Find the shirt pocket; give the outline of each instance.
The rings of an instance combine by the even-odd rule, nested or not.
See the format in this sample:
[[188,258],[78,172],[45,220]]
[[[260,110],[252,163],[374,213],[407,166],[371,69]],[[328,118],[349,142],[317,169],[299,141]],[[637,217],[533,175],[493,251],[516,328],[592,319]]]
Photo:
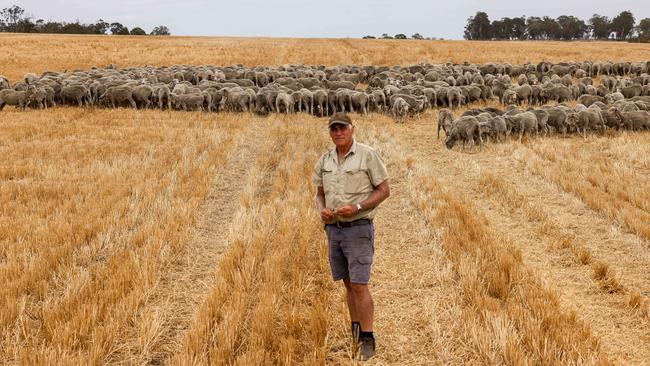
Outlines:
[[344,179],[343,189],[344,193],[349,194],[358,194],[367,193],[372,191],[372,187],[369,178],[367,170],[361,169],[349,169],[344,171]]
[[335,172],[331,169],[322,168],[321,171],[323,186],[326,192],[327,192],[333,188],[336,181]]

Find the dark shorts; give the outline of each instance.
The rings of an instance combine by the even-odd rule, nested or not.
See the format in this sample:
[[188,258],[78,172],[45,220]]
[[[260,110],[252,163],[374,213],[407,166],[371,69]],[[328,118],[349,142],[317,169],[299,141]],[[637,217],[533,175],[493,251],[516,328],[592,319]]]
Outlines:
[[334,281],[345,279],[349,279],[351,283],[360,284],[368,284],[370,277],[371,268],[374,252],[374,227],[372,223],[360,225],[340,228],[335,225],[325,225],[325,229],[328,237],[329,251],[329,260]]

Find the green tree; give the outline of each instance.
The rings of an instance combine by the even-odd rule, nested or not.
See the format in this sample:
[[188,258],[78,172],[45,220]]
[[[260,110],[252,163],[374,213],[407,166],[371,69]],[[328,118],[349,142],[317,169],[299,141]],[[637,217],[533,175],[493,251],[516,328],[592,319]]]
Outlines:
[[518,17],[512,18],[512,36],[514,39],[521,40],[525,40],[527,37],[527,33],[526,20],[525,16],[520,16],[522,17]]
[[44,33],[48,33],[53,34],[58,33],[62,33],[62,29],[63,25],[62,24],[57,22],[50,21],[48,22],[43,24],[41,28],[41,32]]
[[532,16],[526,19],[526,32],[529,39],[538,40],[543,39],[544,35],[544,25],[542,19],[538,17],[532,17]]
[[13,32],[28,33],[35,33],[37,28],[36,29],[36,24],[33,23],[30,18],[22,18],[15,24]]
[[363,37],[361,38],[363,39],[376,39],[376,37],[371,35],[367,35]]
[[624,11],[611,20],[612,31],[616,32],[616,38],[620,40],[624,40],[630,38],[634,29],[635,21],[633,14],[629,11]]
[[425,38],[419,33],[416,33],[412,35],[411,38],[414,39],[421,40]]
[[608,39],[611,32],[611,23],[610,19],[606,16],[601,16],[595,13],[589,20],[589,29],[593,38],[600,39]]
[[17,24],[23,19],[23,15],[26,10],[16,5],[10,7],[4,8],[0,11],[0,18],[7,28],[8,31],[14,31]]
[[467,21],[464,32],[464,38],[468,40],[489,40],[491,37],[491,25],[488,14],[484,12],[480,11],[473,16],[468,18]]
[[38,19],[34,22],[35,28],[35,32],[40,33],[42,32],[42,29],[45,23],[43,19]]
[[639,39],[645,41],[650,41],[650,18],[645,18],[640,21],[638,26],[637,29],[639,35]]
[[407,36],[404,34],[398,33],[400,34],[397,34],[393,37],[396,39],[407,39]]
[[138,27],[135,27],[131,29],[130,34],[133,35],[147,35],[147,34],[142,28]]
[[560,40],[560,34],[561,30],[560,26],[556,20],[545,15],[542,19],[542,25],[545,39],[552,40]]
[[587,32],[588,28],[584,21],[579,19],[574,16],[568,16],[565,15],[558,17],[557,22],[560,28],[559,33],[561,39],[565,40],[569,40],[580,39],[584,38]]
[[96,34],[106,34],[106,33],[110,28],[110,24],[106,22],[102,19],[99,19],[93,26],[93,33]]
[[61,33],[70,34],[84,34],[89,33],[90,30],[89,27],[85,26],[78,21],[77,21],[73,23],[65,23],[61,28]]
[[118,22],[115,22],[110,24],[110,30],[113,35],[129,35],[129,31],[127,27]]
[[152,30],[150,34],[152,35],[165,36],[171,35],[170,31],[168,27],[163,25],[158,25],[160,26],[157,26]]
[[514,25],[513,18],[505,17],[500,20],[496,20],[492,22],[490,27],[491,33],[491,37],[495,39],[510,40],[516,38],[514,35]]

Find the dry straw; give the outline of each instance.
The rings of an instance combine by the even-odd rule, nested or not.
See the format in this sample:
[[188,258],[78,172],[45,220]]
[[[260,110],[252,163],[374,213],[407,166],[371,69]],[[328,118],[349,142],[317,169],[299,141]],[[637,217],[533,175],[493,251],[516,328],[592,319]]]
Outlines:
[[[304,115],[260,118],[250,114],[215,114],[66,108],[20,113],[6,107],[0,125],[0,364],[311,364],[348,364],[352,362],[342,289],[329,279],[324,236],[312,203],[311,170],[315,159],[330,145],[322,120]],[[376,146],[389,163],[393,193],[377,217],[377,255],[373,274],[380,364],[550,364],[643,363],[650,355],[641,342],[649,336],[647,276],[649,143],[648,133],[627,133],[601,137],[537,139],[488,145],[482,153],[469,155],[447,150],[434,136],[435,111],[400,126],[385,116],[354,117],[359,140]],[[646,46],[615,43],[473,43],[471,49],[459,42],[202,38],[155,38],[0,35],[0,61],[12,81],[29,72],[82,68],[114,62],[122,66],[160,63],[276,65],[287,63],[319,63],[403,64],[415,62],[477,62],[643,58]],[[65,44],[67,52],[42,52]],[[548,268],[558,272],[542,279]]]
[[204,37],[119,37],[72,35],[68,36],[33,34],[28,35],[2,34],[0,38],[0,64],[4,66],[2,72],[14,82],[30,72],[56,71],[86,69],[93,65],[101,67],[114,63],[121,67],[149,65],[196,64],[232,65],[243,64],[247,66],[295,64],[300,63],[318,65],[358,64],[369,65],[404,65],[424,62],[437,63],[462,63],[466,61],[475,63],[504,62],[513,64],[536,63],[545,60],[550,62],[595,60],[628,61],[647,61],[648,45],[617,42],[471,42],[455,41],[328,39]]

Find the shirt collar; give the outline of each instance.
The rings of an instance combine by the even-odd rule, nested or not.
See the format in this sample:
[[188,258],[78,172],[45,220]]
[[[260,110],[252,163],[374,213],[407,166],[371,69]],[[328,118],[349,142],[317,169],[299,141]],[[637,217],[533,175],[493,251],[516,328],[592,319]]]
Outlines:
[[[357,144],[356,139],[353,138],[353,142],[352,145],[350,149],[343,158],[344,160],[348,155],[353,154],[357,151],[356,150]],[[336,162],[337,158],[337,150],[336,145],[331,151],[330,153],[331,157],[335,159]]]

